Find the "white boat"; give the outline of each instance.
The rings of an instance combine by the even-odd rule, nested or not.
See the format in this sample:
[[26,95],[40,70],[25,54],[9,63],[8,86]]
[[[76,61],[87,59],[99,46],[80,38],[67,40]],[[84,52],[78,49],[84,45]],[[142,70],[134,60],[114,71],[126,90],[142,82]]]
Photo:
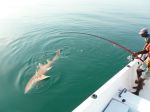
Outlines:
[[140,92],[139,96],[132,94],[132,87],[135,86],[135,80],[137,79],[137,75],[136,71],[139,66],[142,65],[142,61],[141,61],[138,59],[133,59],[135,60],[131,62],[125,67],[115,75],[101,87],[76,108],[72,111],[75,112],[150,112],[150,80],[145,80],[145,85],[141,91]]

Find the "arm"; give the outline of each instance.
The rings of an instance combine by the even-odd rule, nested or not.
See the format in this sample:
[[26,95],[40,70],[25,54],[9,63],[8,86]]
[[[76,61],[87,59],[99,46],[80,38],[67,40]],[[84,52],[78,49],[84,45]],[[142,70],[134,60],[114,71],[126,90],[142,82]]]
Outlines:
[[145,54],[149,52],[145,49],[136,53],[139,54]]
[[143,50],[146,49],[147,44],[148,46],[147,42],[144,46]]
[[145,44],[143,49],[146,49],[147,46],[150,42],[150,38],[146,38],[144,39],[146,42],[146,44]]
[[144,50],[136,52],[134,52],[133,56],[135,56],[135,57],[140,54],[145,54],[149,52],[145,49]]

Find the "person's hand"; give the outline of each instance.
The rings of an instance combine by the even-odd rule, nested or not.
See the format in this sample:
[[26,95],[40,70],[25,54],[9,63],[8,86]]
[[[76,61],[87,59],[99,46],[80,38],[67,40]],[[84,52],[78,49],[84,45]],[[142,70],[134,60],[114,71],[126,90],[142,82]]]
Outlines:
[[137,52],[133,52],[132,56],[133,55],[135,57],[137,57],[138,53]]

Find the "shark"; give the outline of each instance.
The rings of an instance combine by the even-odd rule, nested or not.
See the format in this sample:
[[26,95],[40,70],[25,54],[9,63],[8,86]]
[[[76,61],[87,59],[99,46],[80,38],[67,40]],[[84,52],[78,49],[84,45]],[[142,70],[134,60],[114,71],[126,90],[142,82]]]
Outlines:
[[29,92],[33,87],[34,86],[38,83],[37,82],[44,80],[50,77],[51,76],[46,76],[46,73],[52,68],[52,64],[57,60],[60,55],[60,50],[57,50],[55,55],[51,60],[47,60],[47,62],[48,63],[44,64],[39,63],[37,67],[37,69],[35,73],[28,82],[25,87],[24,94],[25,92],[25,94]]

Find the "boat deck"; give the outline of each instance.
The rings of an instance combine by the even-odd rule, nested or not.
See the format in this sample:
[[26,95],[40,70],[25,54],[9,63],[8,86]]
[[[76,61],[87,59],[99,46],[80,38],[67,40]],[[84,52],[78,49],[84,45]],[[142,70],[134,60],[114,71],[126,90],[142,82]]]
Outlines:
[[[150,101],[146,99],[139,96],[135,95],[130,92],[126,91],[128,92],[123,92],[120,97],[118,95],[113,97],[112,99],[118,101],[123,104],[129,107],[129,110],[126,112],[149,112],[150,111],[149,107],[150,105]],[[119,110],[117,109],[122,107],[119,106],[115,107],[118,108],[115,110]]]

